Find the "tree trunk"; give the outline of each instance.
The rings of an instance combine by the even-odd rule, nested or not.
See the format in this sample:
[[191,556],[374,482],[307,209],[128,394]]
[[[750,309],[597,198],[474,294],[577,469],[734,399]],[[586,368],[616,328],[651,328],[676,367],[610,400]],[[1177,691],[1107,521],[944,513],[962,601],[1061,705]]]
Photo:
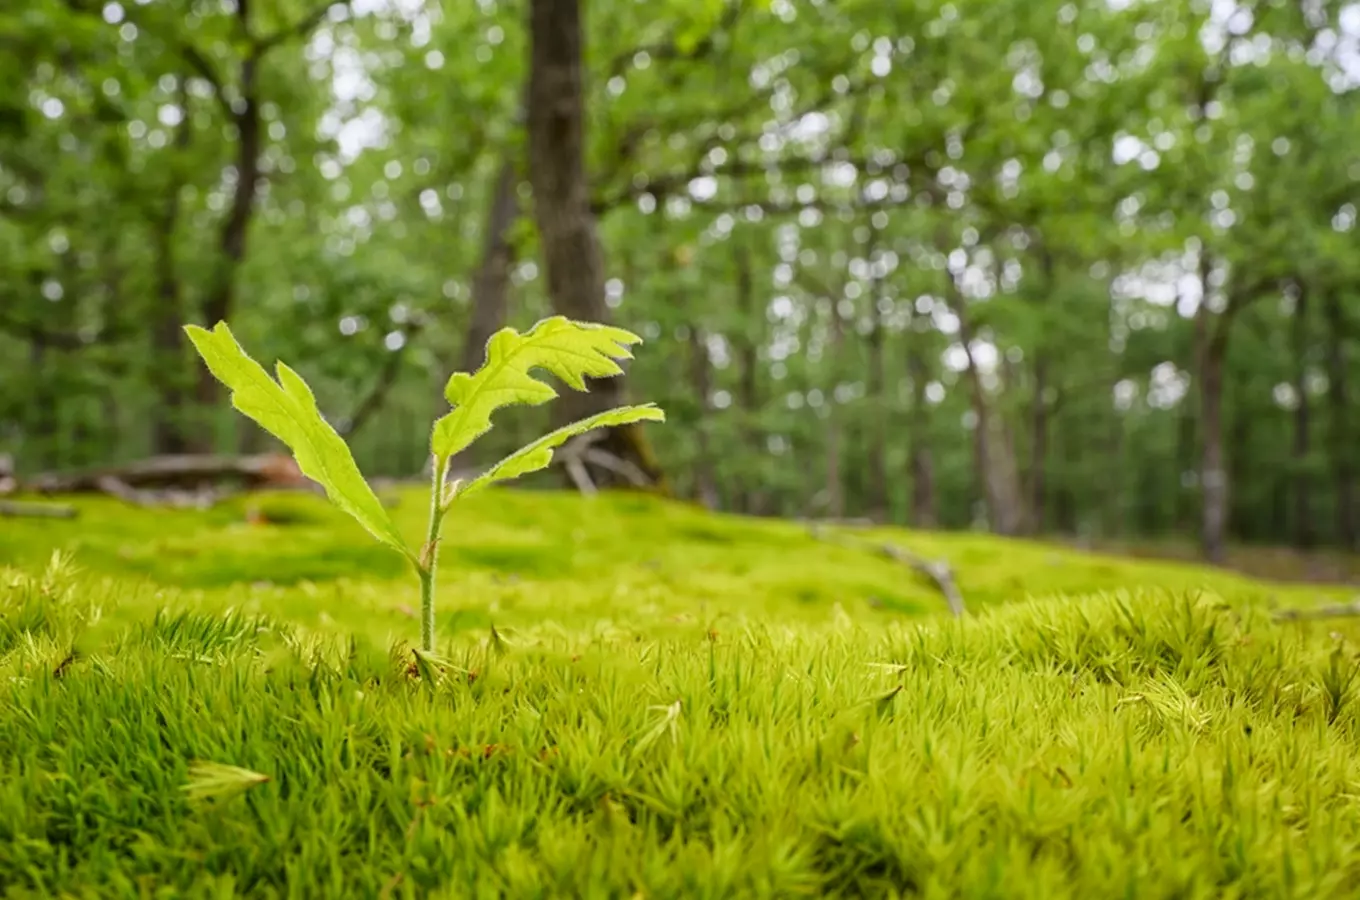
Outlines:
[[473,372],[484,363],[486,346],[492,335],[504,326],[508,318],[508,299],[511,270],[515,260],[515,248],[510,239],[510,232],[519,214],[516,166],[511,158],[503,160],[493,188],[484,228],[481,260],[471,287],[471,310],[461,358],[460,371]]
[[697,323],[691,323],[689,331],[690,376],[692,388],[695,394],[698,418],[695,424],[696,456],[693,464],[694,472],[695,499],[708,510],[716,509],[720,506],[711,447],[710,426],[711,363],[704,333]]
[[[483,364],[487,345],[492,335],[506,324],[508,317],[510,275],[515,259],[515,248],[510,239],[510,232],[519,214],[516,167],[513,159],[507,156],[501,166],[492,189],[484,227],[481,261],[471,286],[471,307],[459,370],[468,373],[474,372]],[[475,444],[458,454],[450,464],[454,470],[472,468],[477,461]]]
[[912,405],[909,421],[909,465],[912,489],[911,506],[911,524],[918,528],[933,528],[938,525],[933,460],[928,433],[930,418],[927,406],[926,388],[929,378],[929,369],[917,345],[920,335],[911,334],[907,360],[909,376],[912,383]]
[[[174,239],[179,220],[183,182],[177,169],[182,159],[176,158],[169,177],[164,206],[153,235],[157,305],[152,335],[155,365],[153,376],[158,402],[153,414],[153,453],[160,455],[180,454],[189,451],[191,443],[184,420],[185,376],[190,372],[183,329],[185,318],[182,289],[174,259]],[[173,142],[178,157],[189,145],[192,128],[186,79],[180,78],[178,101],[183,117],[176,127]]]
[[1299,284],[1294,313],[1293,334],[1295,365],[1295,387],[1297,402],[1294,419],[1293,461],[1294,543],[1299,549],[1309,549],[1315,545],[1315,531],[1312,519],[1311,476],[1309,469],[1309,458],[1311,454],[1310,433],[1310,404],[1307,383],[1308,322],[1308,291],[1305,285]]
[[[583,59],[583,33],[579,0],[529,0],[530,59],[528,118],[529,167],[534,199],[534,215],[542,246],[548,296],[556,313],[578,320],[607,323],[602,255],[590,202],[585,161]],[[569,391],[554,408],[561,421],[574,420],[624,403],[626,380],[620,376],[607,379],[587,379],[589,393]],[[599,446],[636,465],[664,489],[662,472],[641,426],[635,425],[612,429]],[[592,467],[591,478],[602,486],[619,483],[612,471]]]
[[884,328],[879,303],[882,298],[881,286],[875,278],[874,289],[870,294],[871,312],[871,329],[867,339],[868,359],[867,390],[871,420],[869,424],[867,463],[868,516],[879,522],[888,520],[891,506],[888,495],[886,432],[886,421],[888,417],[888,406],[885,391],[886,375],[884,353]]
[[838,299],[833,296],[830,300],[830,339],[829,356],[831,376],[827,383],[825,402],[828,410],[825,435],[826,449],[825,491],[827,516],[833,519],[844,518],[845,506],[842,464],[842,450],[843,438],[842,417],[835,397],[836,389],[841,372],[844,337],[844,327],[837,304]]
[[1200,477],[1202,496],[1202,522],[1201,541],[1205,558],[1211,563],[1222,564],[1226,558],[1226,536],[1229,508],[1229,481],[1224,452],[1222,407],[1224,371],[1226,352],[1226,322],[1221,322],[1204,349],[1201,360],[1201,418],[1203,437],[1201,451]]
[[[231,206],[219,236],[219,254],[203,307],[203,324],[209,328],[231,316],[234,299],[236,275],[246,253],[248,230],[254,212],[260,168],[261,137],[260,105],[256,79],[258,60],[253,54],[242,62],[240,76],[241,111],[233,117],[238,134],[237,153],[235,164],[236,178]],[[211,419],[211,411],[221,396],[221,385],[205,366],[200,366],[196,397],[201,410]],[[196,432],[191,444],[195,452],[211,452],[215,443],[214,430],[205,423]],[[246,25],[246,3],[240,3],[237,8],[242,25]]]
[[[764,334],[764,313],[756,308],[755,295],[749,249],[744,242],[734,237],[737,303],[740,314],[740,324],[736,341],[736,360],[738,368],[738,398],[742,419],[742,437],[746,447],[758,449],[753,461],[757,466],[762,457],[758,451],[763,442],[763,434],[756,423],[760,408],[759,383],[759,342]],[[764,511],[764,498],[758,486],[757,472],[745,472],[737,495],[740,511],[747,514],[759,514]]]
[[34,333],[29,348],[29,368],[32,390],[28,407],[29,417],[24,436],[25,444],[37,448],[28,455],[43,469],[51,469],[58,465],[57,438],[59,424],[57,419],[58,395],[48,371],[48,358],[52,351],[44,334]]
[[991,527],[995,533],[1010,536],[1022,533],[1024,526],[1023,504],[1013,452],[1006,439],[1006,431],[995,412],[990,407],[971,348],[973,337],[964,307],[967,301],[955,290],[956,312],[960,322],[959,336],[966,353],[967,363],[966,374],[970,385],[973,408],[976,418],[975,447],[978,475],[986,499]]
[[1029,486],[1030,490],[1030,518],[1034,532],[1042,534],[1045,525],[1047,481],[1046,476],[1049,418],[1049,406],[1045,394],[1047,390],[1047,357],[1040,351],[1036,356],[1034,364],[1034,393],[1032,413],[1032,439]]
[[1336,499],[1336,520],[1337,540],[1343,548],[1349,551],[1360,549],[1360,517],[1357,513],[1355,495],[1355,443],[1351,438],[1345,342],[1348,335],[1340,297],[1333,289],[1327,296],[1325,308],[1327,320],[1327,342],[1328,404],[1330,408],[1330,428],[1333,487]]

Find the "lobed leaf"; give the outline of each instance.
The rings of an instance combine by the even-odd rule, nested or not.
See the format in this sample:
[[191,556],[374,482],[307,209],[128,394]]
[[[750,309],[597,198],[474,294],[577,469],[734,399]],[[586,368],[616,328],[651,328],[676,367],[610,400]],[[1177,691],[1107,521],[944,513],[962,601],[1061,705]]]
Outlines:
[[303,474],[322,485],[332,503],[354,518],[376,538],[414,561],[414,556],[397,531],[385,509],[360,472],[343,438],[322,418],[313,394],[303,379],[284,363],[277,363],[277,383],[260,364],[245,353],[224,322],[219,322],[212,331],[190,325],[184,329],[213,375],[231,390],[232,406],[289,446]]
[[641,421],[665,421],[665,412],[651,403],[613,409],[564,426],[514,452],[462,487],[458,493],[462,496],[484,488],[496,482],[512,479],[547,467],[553,459],[553,450],[575,436],[603,427],[615,426]]
[[455,373],[446,384],[445,397],[455,409],[435,422],[431,448],[436,457],[443,460],[463,450],[491,428],[491,416],[496,410],[511,405],[540,405],[558,396],[554,388],[529,373],[534,368],[546,369],[575,390],[586,391],[585,378],[603,378],[623,373],[617,360],[633,358],[628,346],[642,341],[638,336],[616,327],[576,322],[558,315],[541,321],[523,335],[512,328],[501,329],[488,342],[485,364],[475,373]]

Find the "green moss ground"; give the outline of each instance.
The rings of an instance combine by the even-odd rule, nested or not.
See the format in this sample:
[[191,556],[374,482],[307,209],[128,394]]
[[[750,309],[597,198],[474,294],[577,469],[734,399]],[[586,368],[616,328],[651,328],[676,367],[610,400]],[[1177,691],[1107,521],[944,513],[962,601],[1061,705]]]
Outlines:
[[[447,519],[442,547],[439,602],[441,635],[495,624],[523,629],[549,624],[572,629],[613,625],[655,633],[678,618],[823,623],[840,614],[871,625],[946,609],[934,586],[875,553],[818,541],[799,524],[713,515],[685,505],[628,494],[585,499],[565,493],[504,490],[471,497]],[[88,574],[113,577],[121,600],[113,614],[128,621],[169,603],[200,611],[228,609],[265,614],[304,628],[355,633],[384,647],[419,630],[412,616],[418,601],[416,583],[401,557],[374,542],[352,521],[314,496],[276,494],[235,500],[203,512],[130,509],[115,500],[82,500],[77,520],[0,520],[0,566],[41,567],[54,549],[67,550]],[[963,534],[914,533],[896,528],[858,533],[870,541],[899,543],[926,557],[948,559],[972,609],[1055,595],[1082,595],[1114,589],[1205,589],[1266,603],[1305,604],[1348,595],[1344,589],[1265,583],[1180,562],[1135,561],[1042,544]],[[419,545],[426,512],[423,488],[396,493],[394,516],[414,547]],[[247,524],[251,507],[284,524]]]
[[[1183,564],[1136,562],[978,536],[873,532],[952,563],[974,615],[955,623],[934,590],[891,561],[812,539],[797,525],[715,516],[655,500],[496,491],[466,503],[447,525],[439,602],[447,663],[442,673],[408,671],[416,588],[401,562],[316,498],[249,498],[200,513],[131,510],[112,502],[82,500],[78,521],[0,521],[0,888],[6,896],[599,896],[1360,897],[1360,708],[1354,703],[1358,631],[1347,622],[1273,624],[1266,607],[1346,596],[1344,589],[1270,585]],[[239,766],[269,778],[228,797],[192,761]],[[420,533],[420,494],[402,493],[396,512],[404,531]],[[250,503],[288,524],[246,525]],[[69,553],[81,571],[48,562],[55,548]]]

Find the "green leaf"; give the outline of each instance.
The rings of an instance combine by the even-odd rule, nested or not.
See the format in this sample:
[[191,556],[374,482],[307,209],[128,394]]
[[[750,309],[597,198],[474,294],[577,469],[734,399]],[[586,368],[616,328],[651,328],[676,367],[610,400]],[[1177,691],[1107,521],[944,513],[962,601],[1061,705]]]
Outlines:
[[442,460],[460,452],[491,428],[491,415],[500,408],[510,405],[538,405],[554,399],[558,393],[549,385],[528,373],[535,368],[544,368],[576,390],[586,391],[585,377],[602,378],[623,373],[616,360],[633,358],[627,346],[642,342],[638,336],[616,327],[577,322],[561,317],[544,319],[523,335],[512,328],[504,328],[489,339],[485,364],[474,374],[455,373],[446,385],[445,396],[455,409],[435,422],[432,440],[432,453]]
[[244,792],[270,780],[270,776],[239,767],[208,761],[198,761],[191,764],[189,771],[189,781],[180,788],[190,800],[224,799]]
[[599,428],[615,426],[641,421],[665,421],[665,412],[651,403],[613,409],[564,426],[525,446],[499,462],[460,489],[457,495],[464,496],[496,482],[515,478],[547,467],[551,463],[554,449],[573,437]]
[[197,326],[185,326],[186,332],[214,376],[232,390],[232,406],[289,446],[303,474],[322,485],[331,501],[358,521],[373,536],[414,561],[415,557],[402,539],[382,505],[361,474],[345,442],[322,417],[310,389],[299,375],[282,362],[277,362],[278,383],[242,349],[225,323],[219,323],[211,332]]

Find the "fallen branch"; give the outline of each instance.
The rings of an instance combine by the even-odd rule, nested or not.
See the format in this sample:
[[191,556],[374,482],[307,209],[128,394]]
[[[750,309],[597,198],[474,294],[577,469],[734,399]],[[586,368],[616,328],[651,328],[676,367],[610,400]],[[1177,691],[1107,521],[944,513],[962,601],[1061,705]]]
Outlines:
[[94,492],[109,493],[110,479],[133,488],[198,487],[207,483],[237,480],[249,488],[265,486],[303,486],[309,483],[292,459],[284,454],[271,453],[249,456],[187,455],[163,455],[116,466],[109,466],[68,473],[48,473],[39,475],[21,487],[41,493],[73,493]]
[[651,481],[645,472],[636,464],[594,445],[605,437],[605,431],[597,430],[573,438],[554,454],[554,462],[563,466],[574,484],[581,493],[591,497],[598,492],[598,488],[590,477],[588,465],[616,474],[635,487],[644,489],[651,486]]
[[1353,617],[1360,617],[1360,596],[1349,603],[1327,605],[1311,608],[1290,608],[1276,611],[1273,616],[1277,620],[1290,621]]
[[212,506],[220,497],[220,493],[207,486],[201,485],[192,490],[177,489],[173,488],[159,490],[141,489],[133,487],[112,475],[100,479],[97,486],[100,491],[130,504],[145,507],[161,507],[205,509]]
[[584,456],[590,445],[599,439],[599,432],[590,432],[571,439],[562,448],[554,454],[554,461],[564,466],[573,483],[583,495],[593,496],[599,492],[585,467]]
[[893,544],[878,544],[859,538],[849,538],[834,535],[820,524],[809,524],[809,532],[813,538],[869,550],[906,566],[930,579],[944,597],[952,614],[957,618],[966,614],[966,606],[955,581],[951,567],[946,560],[931,561],[919,556],[909,550]]
[[17,518],[49,518],[68,519],[75,518],[79,512],[72,506],[41,503],[31,503],[12,501],[0,501],[0,517]]
[[14,476],[14,464],[13,457],[8,454],[0,454],[0,495],[10,494],[17,490],[18,486],[17,480]]
[[291,457],[277,453],[246,456],[186,455],[157,456],[122,465],[102,467],[73,472],[43,473],[28,481],[12,484],[11,490],[47,494],[100,493],[140,506],[167,506],[179,508],[203,508],[210,506],[234,488],[257,490],[265,488],[319,490],[318,486],[305,477]]

